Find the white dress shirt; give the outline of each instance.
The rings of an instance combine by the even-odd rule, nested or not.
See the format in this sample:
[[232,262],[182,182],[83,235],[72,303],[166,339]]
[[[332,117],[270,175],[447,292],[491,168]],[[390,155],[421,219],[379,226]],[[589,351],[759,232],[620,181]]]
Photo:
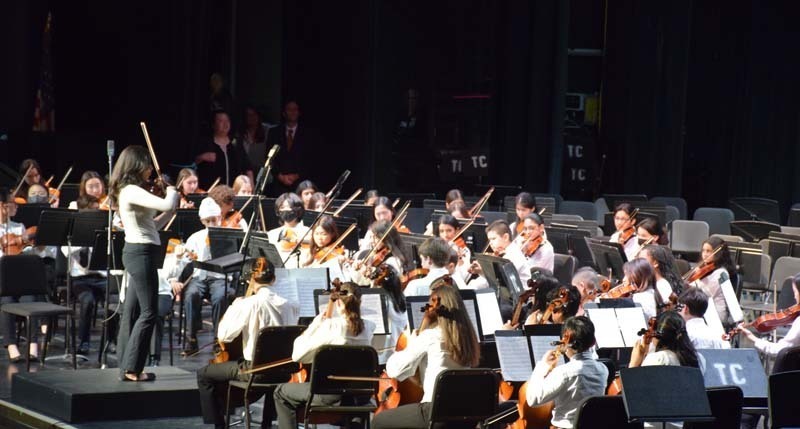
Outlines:
[[553,272],[554,268],[554,249],[551,243],[544,241],[533,255],[527,258],[527,264],[529,268],[541,268]]
[[341,317],[336,316],[329,318],[325,318],[323,314],[318,314],[305,331],[300,336],[295,339],[293,349],[292,358],[295,362],[306,363],[312,363],[315,355],[318,348],[325,345],[371,345],[375,324],[369,320],[363,319],[364,324],[364,328],[360,334],[354,336],[349,332],[347,320]]
[[393,353],[386,363],[386,371],[388,376],[402,381],[416,374],[418,367],[420,375],[424,393],[421,403],[432,402],[436,379],[441,372],[450,369],[461,369],[461,365],[454,361],[445,347],[444,338],[439,327],[424,330],[420,334],[413,333],[409,335],[407,348],[402,351]]
[[726,301],[723,289],[723,284],[727,283],[727,286],[731,287],[728,273],[726,269],[721,267],[717,269],[710,274],[703,278],[695,281],[692,285],[701,288],[713,301],[714,307],[717,309],[720,319],[724,325],[729,325],[733,323],[728,305]]
[[690,339],[696,350],[697,349],[729,349],[730,345],[728,342],[723,340],[719,335],[715,335],[713,330],[709,327],[701,317],[694,317],[686,321],[686,329]]
[[[156,196],[136,185],[126,185],[119,193],[119,212],[121,221],[125,227],[125,242],[141,244],[160,244],[158,230],[166,225],[177,205],[179,199],[179,195],[174,187],[167,187],[166,195],[163,199]],[[164,212],[156,219],[157,212]]]
[[657,317],[657,310],[655,298],[655,291],[652,287],[644,291],[632,294],[632,298],[634,302],[640,304],[643,310],[646,321],[651,317]]
[[[297,258],[294,256],[288,260],[286,259],[291,252],[283,251],[281,244],[279,244],[280,238],[286,235],[286,230],[291,229],[295,236],[299,240],[305,234],[308,229],[301,220],[298,224],[292,227],[285,225],[273,229],[267,232],[269,242],[276,246],[276,248],[282,260],[286,260],[286,268],[297,268]],[[306,238],[311,239],[311,233]]]
[[800,345],[800,318],[794,320],[789,331],[788,332],[785,337],[774,343],[762,338],[758,339],[754,344],[754,347],[761,352],[772,357],[776,356],[782,349]]
[[[624,252],[628,261],[636,258],[640,248],[638,241],[635,235],[627,241],[623,246]],[[619,237],[620,233],[617,231],[612,234],[608,242],[619,243]]]
[[677,354],[670,350],[665,349],[660,351],[652,352],[648,353],[643,360],[641,366],[680,366],[680,361]]
[[530,267],[528,264],[528,260],[521,251],[518,245],[513,242],[505,249],[504,253],[501,257],[510,261],[514,265],[518,272],[523,285],[527,285],[528,280],[531,278],[531,272]]
[[[25,226],[21,223],[16,222],[9,220],[6,222],[0,223],[0,238],[8,234],[13,234],[21,236],[26,236],[26,230]],[[3,256],[4,254],[3,246],[0,246],[0,256]]]
[[445,268],[430,268],[428,274],[422,278],[410,281],[403,292],[405,296],[430,296],[430,285],[437,279],[449,273],[449,271]]
[[241,332],[243,343],[243,357],[249,361],[253,360],[256,340],[261,329],[265,327],[274,326],[296,325],[299,317],[299,303],[295,301],[290,301],[278,295],[270,290],[269,286],[261,286],[255,294],[249,297],[236,299],[227,310],[219,322],[218,331],[218,340],[225,342],[232,342]]
[[587,351],[573,355],[568,363],[555,367],[548,375],[549,365],[543,360],[536,365],[527,385],[527,391],[526,400],[529,406],[538,406],[550,401],[554,401],[554,406],[551,425],[561,428],[573,428],[579,405],[587,397],[604,395],[608,377],[608,368],[602,363],[592,357],[593,351]]

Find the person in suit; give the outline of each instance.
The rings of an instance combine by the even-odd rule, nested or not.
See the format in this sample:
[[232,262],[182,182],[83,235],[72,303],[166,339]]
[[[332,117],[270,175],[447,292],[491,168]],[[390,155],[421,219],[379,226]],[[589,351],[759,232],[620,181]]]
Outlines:
[[276,181],[274,188],[277,193],[293,192],[302,179],[307,178],[307,173],[313,169],[312,158],[314,140],[312,131],[299,123],[301,113],[297,101],[290,100],[285,104],[282,115],[284,120],[282,124],[269,130],[268,140],[272,144],[278,144],[281,148],[275,159],[274,170]]

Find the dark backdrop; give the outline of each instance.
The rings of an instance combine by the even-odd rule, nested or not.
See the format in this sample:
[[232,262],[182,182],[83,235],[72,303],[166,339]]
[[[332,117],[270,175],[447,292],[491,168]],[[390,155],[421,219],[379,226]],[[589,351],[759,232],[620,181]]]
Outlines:
[[[214,71],[240,78],[239,101],[250,101],[254,93],[268,102],[272,121],[279,101],[295,97],[301,104],[306,122],[323,136],[319,177],[324,188],[346,167],[354,171],[350,185],[424,191],[443,189],[452,185],[438,183],[435,153],[439,145],[486,148],[492,156],[492,170],[484,183],[517,184],[538,192],[558,188],[551,162],[560,158],[562,108],[557,101],[566,76],[601,82],[601,115],[593,158],[606,155],[601,191],[685,196],[692,205],[724,205],[729,196],[756,195],[777,198],[785,205],[800,199],[800,187],[794,171],[800,140],[798,104],[800,61],[792,52],[800,38],[793,26],[797,7],[791,0],[764,2],[752,0],[644,2],[633,0],[608,0],[603,8],[578,0],[566,2],[477,0],[429,2],[420,0],[360,0],[348,3],[271,0],[275,8],[254,7],[251,1],[239,0],[239,13],[280,13],[280,24],[269,14],[262,27],[252,14],[233,32],[240,43],[232,42],[232,2],[226,1],[54,2],[56,105],[57,134],[46,138],[29,133],[38,71],[41,30],[49,2],[32,0],[1,5],[3,59],[13,66],[2,67],[0,128],[11,140],[0,147],[5,162],[14,165],[30,154],[43,161],[45,172],[61,172],[72,162],[78,170],[103,167],[106,139],[117,139],[117,147],[142,142],[137,121],[147,120],[162,164],[190,162],[207,130],[208,76]],[[411,155],[423,163],[425,171],[397,172],[392,135],[406,88],[420,89],[427,126],[427,149]],[[573,41],[602,39],[603,56],[599,67],[572,60],[567,71],[557,46],[564,46],[565,22],[577,23],[567,32]],[[456,101],[463,94],[481,94],[479,101]],[[271,84],[258,84],[259,74]]]

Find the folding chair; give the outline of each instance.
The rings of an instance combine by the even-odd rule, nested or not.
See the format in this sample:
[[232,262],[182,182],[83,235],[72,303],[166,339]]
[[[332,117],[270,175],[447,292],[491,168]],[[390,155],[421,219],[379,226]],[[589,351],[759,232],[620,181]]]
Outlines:
[[706,222],[709,226],[709,230],[710,234],[716,234],[731,235],[730,222],[734,221],[734,214],[730,209],[724,208],[701,207],[696,209],[693,216],[693,220]]
[[438,424],[444,425],[448,428],[474,428],[477,424],[495,413],[498,402],[498,379],[495,371],[488,369],[461,369],[457,370],[446,370],[438,375],[434,391],[429,420],[429,429]]
[[800,413],[797,412],[797,406],[795,393],[798,385],[800,385],[800,371],[790,371],[770,375],[768,383],[768,396],[769,416],[772,428],[800,427]]
[[643,423],[629,423],[622,396],[617,395],[615,396],[606,396],[590,397],[583,401],[579,407],[575,427],[577,429],[605,429],[609,428],[622,429],[639,429],[643,428]]
[[741,422],[743,402],[743,391],[737,386],[723,386],[721,387],[710,387],[706,389],[714,421],[712,422],[685,422],[683,428],[686,429],[739,429]]
[[571,284],[572,279],[578,262],[575,256],[559,254],[554,254],[554,276],[563,284]]

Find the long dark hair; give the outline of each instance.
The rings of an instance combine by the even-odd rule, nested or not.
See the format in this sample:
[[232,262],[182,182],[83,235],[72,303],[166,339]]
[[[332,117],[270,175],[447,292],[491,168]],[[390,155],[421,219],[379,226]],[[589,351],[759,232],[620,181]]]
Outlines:
[[376,286],[382,287],[388,294],[392,303],[394,310],[399,313],[402,313],[406,311],[406,301],[401,286],[401,281],[399,275],[393,267],[387,264],[386,267],[389,271]]
[[102,176],[95,171],[89,170],[82,174],[80,183],[79,188],[79,196],[83,196],[87,195],[85,190],[86,182],[92,179],[99,179],[103,186],[104,194],[106,190],[106,185],[104,180]]
[[385,196],[379,196],[375,202],[372,209],[373,215],[373,220],[375,220],[375,211],[378,207],[382,206],[389,210],[392,214],[392,219],[394,219],[396,212],[393,205],[391,200]]
[[717,268],[721,267],[726,269],[732,279],[736,271],[733,263],[731,259],[730,253],[727,245],[722,238],[712,236],[705,240],[702,244],[709,244],[713,250],[721,246],[721,248],[712,258],[713,261]]
[[437,297],[439,302],[436,314],[436,325],[441,330],[444,341],[444,348],[450,353],[450,357],[456,362],[463,366],[474,367],[478,365],[480,357],[480,349],[478,339],[471,321],[466,311],[465,306],[458,290],[452,283],[448,275],[436,280],[431,284],[431,295]]
[[663,245],[668,245],[668,239],[667,234],[665,230],[662,226],[658,218],[648,217],[638,223],[637,228],[641,228],[648,232],[649,234],[654,235],[659,237],[656,244]]
[[[314,227],[314,229],[321,228],[326,231],[329,235],[331,239],[330,245],[334,243],[338,239],[339,235],[338,229],[335,222],[331,216],[327,215],[323,215],[320,219],[318,223]],[[311,231],[312,239],[311,237],[310,252],[312,256],[322,249],[319,247],[313,238],[313,231]]]
[[656,335],[659,340],[656,349],[658,351],[666,349],[674,352],[678,356],[681,366],[699,367],[697,355],[696,351],[686,331],[684,319],[675,311],[666,311],[658,316],[656,326]]
[[[409,268],[408,264],[412,261],[407,254],[400,235],[395,228],[392,228],[387,235],[383,243],[389,250],[393,256],[397,257],[405,271]],[[383,221],[374,221],[369,228],[375,237],[379,238],[384,235],[391,225],[391,223]]]
[[342,284],[340,288],[341,292],[339,298],[344,305],[344,313],[342,316],[347,320],[348,326],[348,332],[354,336],[360,335],[364,328],[364,322],[361,316],[360,306],[361,304],[361,292],[359,286],[350,282]]
[[146,171],[153,168],[148,149],[139,145],[133,145],[126,148],[122,151],[112,172],[109,182],[109,194],[113,204],[117,204],[120,192],[125,186],[130,185],[142,186],[145,182],[143,176]]
[[658,267],[654,267],[664,279],[666,279],[672,288],[673,292],[677,295],[681,294],[684,288],[684,282],[675,265],[674,257],[669,249],[665,247],[653,244],[649,244],[644,249],[658,265]]
[[243,123],[243,131],[242,135],[244,135],[247,129],[247,111],[249,110],[255,113],[258,118],[258,126],[254,138],[254,142],[261,142],[265,141],[266,137],[263,122],[262,116],[259,110],[255,106],[251,105],[246,105],[243,110],[244,114]]

